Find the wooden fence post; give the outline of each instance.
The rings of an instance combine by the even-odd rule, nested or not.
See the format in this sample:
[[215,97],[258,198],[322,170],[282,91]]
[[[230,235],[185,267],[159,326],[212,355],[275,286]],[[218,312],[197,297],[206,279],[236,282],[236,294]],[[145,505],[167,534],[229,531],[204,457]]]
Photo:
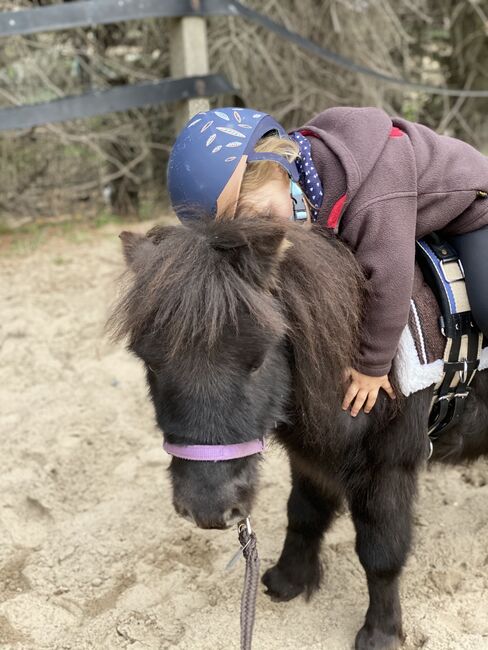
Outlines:
[[[206,24],[205,17],[188,16],[182,18],[174,19],[171,29],[170,53],[171,77],[183,77],[208,74],[208,58]],[[177,133],[195,113],[209,109],[209,101],[205,98],[195,98],[175,103],[175,128]]]

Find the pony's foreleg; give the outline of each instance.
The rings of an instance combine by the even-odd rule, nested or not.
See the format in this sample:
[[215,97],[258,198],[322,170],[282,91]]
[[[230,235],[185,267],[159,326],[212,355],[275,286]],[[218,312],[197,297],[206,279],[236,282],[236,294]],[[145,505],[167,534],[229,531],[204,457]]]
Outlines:
[[264,573],[262,581],[267,588],[267,594],[276,600],[287,601],[302,593],[308,598],[319,587],[322,575],[322,570],[319,554],[323,534],[330,525],[340,504],[340,499],[336,493],[327,493],[319,489],[306,477],[297,472],[292,466],[292,488],[288,502],[288,524],[286,537],[283,549],[277,564]]
[[411,511],[416,489],[416,470],[397,467],[376,467],[374,472],[370,472],[356,483],[354,493],[350,500],[350,506],[356,530],[356,550],[367,577],[369,596],[369,604],[364,625],[356,637],[356,650],[393,650],[399,648],[403,642],[401,608],[399,596],[399,576],[407,558],[411,540]]

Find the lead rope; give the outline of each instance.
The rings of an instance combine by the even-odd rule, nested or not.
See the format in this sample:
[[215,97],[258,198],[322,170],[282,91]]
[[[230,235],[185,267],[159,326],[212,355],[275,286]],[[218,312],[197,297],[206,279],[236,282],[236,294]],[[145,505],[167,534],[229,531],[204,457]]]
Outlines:
[[242,553],[246,561],[244,585],[241,600],[241,612],[240,617],[241,631],[240,650],[251,650],[253,628],[254,626],[257,591],[259,580],[259,565],[260,563],[257,550],[257,541],[256,536],[251,527],[249,517],[240,521],[237,526],[238,530],[238,536]]

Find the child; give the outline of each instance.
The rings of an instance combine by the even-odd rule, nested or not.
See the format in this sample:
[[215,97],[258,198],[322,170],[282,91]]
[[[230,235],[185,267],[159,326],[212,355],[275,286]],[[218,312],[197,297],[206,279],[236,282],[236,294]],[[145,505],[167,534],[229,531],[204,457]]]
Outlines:
[[168,186],[172,204],[180,220],[188,221],[204,213],[219,219],[237,218],[241,212],[271,215],[276,218],[312,221],[332,230],[351,247],[370,282],[371,290],[366,307],[357,367],[347,371],[349,382],[343,405],[355,417],[363,407],[366,413],[371,412],[381,388],[395,398],[388,376],[402,331],[408,319],[414,272],[415,240],[437,230],[448,236],[459,254],[465,270],[467,289],[474,317],[483,333],[488,334],[488,158],[460,140],[440,135],[420,124],[389,116],[379,108],[333,107],[317,115],[304,126],[289,133],[269,115],[249,109],[222,108],[197,114],[179,134],[171,154],[168,169]]

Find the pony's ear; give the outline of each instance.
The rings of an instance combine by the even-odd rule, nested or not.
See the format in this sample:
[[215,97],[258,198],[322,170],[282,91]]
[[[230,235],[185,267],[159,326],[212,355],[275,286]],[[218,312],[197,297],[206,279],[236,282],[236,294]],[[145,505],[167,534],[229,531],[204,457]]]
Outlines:
[[213,248],[221,252],[238,271],[247,276],[259,281],[262,285],[277,269],[284,254],[291,244],[286,238],[286,225],[273,221],[253,218],[243,221],[239,220],[218,224],[214,231],[210,233],[210,242]]
[[139,260],[142,260],[149,250],[154,248],[154,244],[144,235],[127,231],[123,231],[119,235],[122,242],[123,253],[126,262],[128,266],[135,268]]

